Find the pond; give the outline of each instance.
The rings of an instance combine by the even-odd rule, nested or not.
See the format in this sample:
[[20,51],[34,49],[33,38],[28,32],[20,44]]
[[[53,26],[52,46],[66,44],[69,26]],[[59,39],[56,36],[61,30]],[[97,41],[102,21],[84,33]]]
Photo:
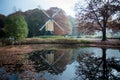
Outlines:
[[120,50],[118,49],[101,48],[91,47],[81,47],[77,48],[47,48],[39,49],[32,51],[28,53],[10,52],[4,53],[0,52],[0,80],[120,80]]

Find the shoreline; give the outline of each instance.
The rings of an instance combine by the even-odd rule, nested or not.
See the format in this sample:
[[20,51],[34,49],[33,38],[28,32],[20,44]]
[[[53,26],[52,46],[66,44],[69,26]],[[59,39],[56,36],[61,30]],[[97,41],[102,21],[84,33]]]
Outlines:
[[120,40],[118,39],[109,39],[106,41],[102,41],[99,39],[80,39],[82,38],[76,39],[48,39],[34,38],[32,39],[28,38],[26,39],[25,39],[16,43],[15,43],[11,45],[4,46],[0,46],[0,53],[7,53],[11,52],[24,53],[22,52],[26,53],[33,52],[31,51],[46,49],[46,50],[49,49],[76,49],[82,47],[80,48],[85,47],[94,47],[99,48],[114,49],[119,49],[120,51]]
[[7,45],[1,46],[1,47],[13,45],[42,45],[40,44],[49,45],[59,45],[65,47],[63,46],[71,47],[75,47],[73,46],[78,47],[82,46],[91,47],[104,47],[102,48],[106,47],[111,48],[116,48],[114,47],[119,48],[120,48],[120,40],[118,39],[109,39],[106,41],[101,41],[100,39],[96,38],[58,38],[60,39],[56,38],[58,39],[54,38],[24,38],[26,39],[19,41],[11,43],[13,44]]
[[[118,39],[109,39],[106,41],[101,41],[100,39],[94,38],[96,39],[86,38],[76,38],[78,39],[68,38],[59,39],[51,38],[27,38],[23,40],[18,42],[14,42],[13,44],[9,45],[4,45],[6,46],[10,46],[15,45],[15,46],[19,45],[17,46],[22,45],[57,45],[58,48],[58,46],[62,48],[62,47],[65,48],[70,48],[85,47],[93,47],[108,48],[119,48],[120,50],[120,40]],[[0,46],[3,47],[5,46]]]

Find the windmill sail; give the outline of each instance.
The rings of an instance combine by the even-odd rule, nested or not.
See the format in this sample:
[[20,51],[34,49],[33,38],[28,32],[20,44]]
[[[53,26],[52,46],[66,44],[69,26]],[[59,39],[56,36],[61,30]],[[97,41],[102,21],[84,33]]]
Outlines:
[[40,32],[45,26],[46,28],[46,26],[49,22],[51,20],[49,20],[40,28]]
[[59,28],[63,31],[65,30],[55,21],[54,22],[57,26]]
[[49,19],[50,17],[43,9],[42,11]]
[[52,19],[53,18],[62,10],[60,8],[57,12],[52,15]]
[[54,31],[54,22],[57,26],[58,27],[63,31],[65,30],[53,19],[58,13],[59,13],[61,9],[59,9],[59,10],[55,12],[52,16],[51,18],[43,9],[42,12],[50,19],[39,29],[42,30],[45,26],[46,31]]

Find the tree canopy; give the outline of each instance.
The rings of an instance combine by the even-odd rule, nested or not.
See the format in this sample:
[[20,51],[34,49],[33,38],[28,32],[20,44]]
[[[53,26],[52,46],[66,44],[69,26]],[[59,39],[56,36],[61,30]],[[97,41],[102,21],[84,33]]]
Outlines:
[[28,31],[27,24],[23,16],[19,15],[10,15],[6,18],[5,25],[5,33],[6,33],[8,37],[16,38],[17,39],[21,39],[27,37],[28,33]]
[[118,0],[86,0],[86,7],[84,4],[84,7],[79,4],[81,3],[77,2],[75,7],[77,12],[77,17],[79,21],[79,27],[80,31],[82,30],[84,32],[88,33],[92,33],[97,30],[102,31],[102,37],[103,35],[102,39],[103,41],[106,40],[106,27],[107,29],[109,27],[108,24],[107,24],[110,19],[111,21],[114,15],[119,13],[120,9],[120,1]]
[[40,9],[32,9],[34,10],[29,10],[25,12],[24,13],[25,18],[28,25],[29,31],[28,37],[38,36],[43,35],[44,35],[45,31],[45,29],[42,29],[44,30],[40,32],[39,30],[41,26],[42,28],[42,26],[45,22],[46,18],[45,20],[45,15],[43,13]]
[[[39,30],[45,23],[49,18],[47,17],[41,9],[35,8],[37,9],[29,10],[24,12],[20,11],[15,11],[17,12],[13,13],[6,17],[3,15],[0,15],[0,28],[1,30],[0,35],[4,33],[5,30],[5,33],[8,35],[6,36],[19,38],[26,37],[33,37],[37,36],[46,35],[47,32],[44,27],[41,31]],[[54,20],[65,30],[63,31],[62,31],[58,28],[56,24],[54,24],[54,30],[53,35],[62,35],[71,34],[72,32],[72,26],[70,21],[68,17],[64,11],[63,10],[56,7],[53,7],[47,10],[43,10],[50,16],[53,15],[56,11],[60,10],[58,14],[54,17]],[[2,28],[5,27],[3,32]],[[28,26],[28,28],[25,28],[25,26]],[[5,26],[4,24],[5,21]],[[29,32],[28,30],[29,28]],[[3,36],[5,36],[4,34]],[[6,21],[5,19],[6,18]],[[23,29],[25,30],[22,30]]]
[[[28,37],[32,37],[37,36],[45,35],[47,34],[47,30],[46,32],[44,27],[41,31],[39,30],[45,23],[49,18],[43,13],[41,9],[35,8],[37,9],[30,10],[23,12],[19,12],[19,11],[15,13],[12,14],[19,14],[25,17],[25,19],[28,25],[29,30]],[[53,35],[60,35],[71,34],[72,30],[72,27],[70,22],[65,12],[61,9],[61,10],[54,18],[54,19],[64,30],[65,31],[61,31],[57,26],[57,25],[54,24],[54,30]],[[43,10],[50,16],[53,15],[55,12],[59,10],[59,8],[55,7],[53,7],[47,10]]]
[[5,24],[5,22],[6,16],[5,16],[1,14],[0,15],[0,38],[4,37],[5,35],[3,28]]

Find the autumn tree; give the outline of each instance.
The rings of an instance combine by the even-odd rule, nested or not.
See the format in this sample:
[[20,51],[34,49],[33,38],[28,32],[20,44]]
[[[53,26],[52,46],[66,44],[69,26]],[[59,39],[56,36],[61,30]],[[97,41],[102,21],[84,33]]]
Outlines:
[[[71,34],[72,32],[72,26],[70,21],[65,12],[61,9],[57,15],[56,13],[56,17],[55,15],[54,20],[65,30],[63,31],[60,29],[58,27],[55,23],[54,26],[54,35],[60,35]],[[47,12],[49,15],[50,16],[54,15],[60,8],[55,7],[51,7],[51,8],[47,10]]]
[[108,22],[109,28],[113,30],[113,33],[120,31],[120,23],[119,19],[116,19]]
[[80,30],[84,29],[83,32],[91,32],[89,33],[93,32],[92,33],[97,30],[102,31],[102,41],[103,41],[107,40],[106,35],[106,28],[110,27],[107,25],[107,24],[109,20],[113,18],[113,16],[119,12],[120,10],[120,1],[118,0],[86,0],[85,3],[85,5],[83,6],[79,5],[82,4],[78,2],[78,4],[77,2],[75,6],[77,13],[77,17],[79,21],[79,26]]
[[[28,25],[29,31],[28,37],[32,37],[37,36],[50,34],[48,32],[47,34],[47,30],[46,32],[44,27],[41,31],[39,30],[45,23],[49,18],[43,13],[41,9],[36,9],[38,8],[31,10],[29,10],[27,11],[22,14],[23,15],[25,16],[26,21]],[[71,34],[72,30],[71,24],[68,18],[67,17],[67,16],[63,10],[61,10],[54,18],[54,19],[64,30],[65,31],[60,31],[62,30],[58,28],[57,25],[54,24],[55,28],[54,26],[54,34],[52,35],[58,35]],[[60,9],[56,7],[53,7],[47,10],[44,10],[50,17],[57,11]]]

